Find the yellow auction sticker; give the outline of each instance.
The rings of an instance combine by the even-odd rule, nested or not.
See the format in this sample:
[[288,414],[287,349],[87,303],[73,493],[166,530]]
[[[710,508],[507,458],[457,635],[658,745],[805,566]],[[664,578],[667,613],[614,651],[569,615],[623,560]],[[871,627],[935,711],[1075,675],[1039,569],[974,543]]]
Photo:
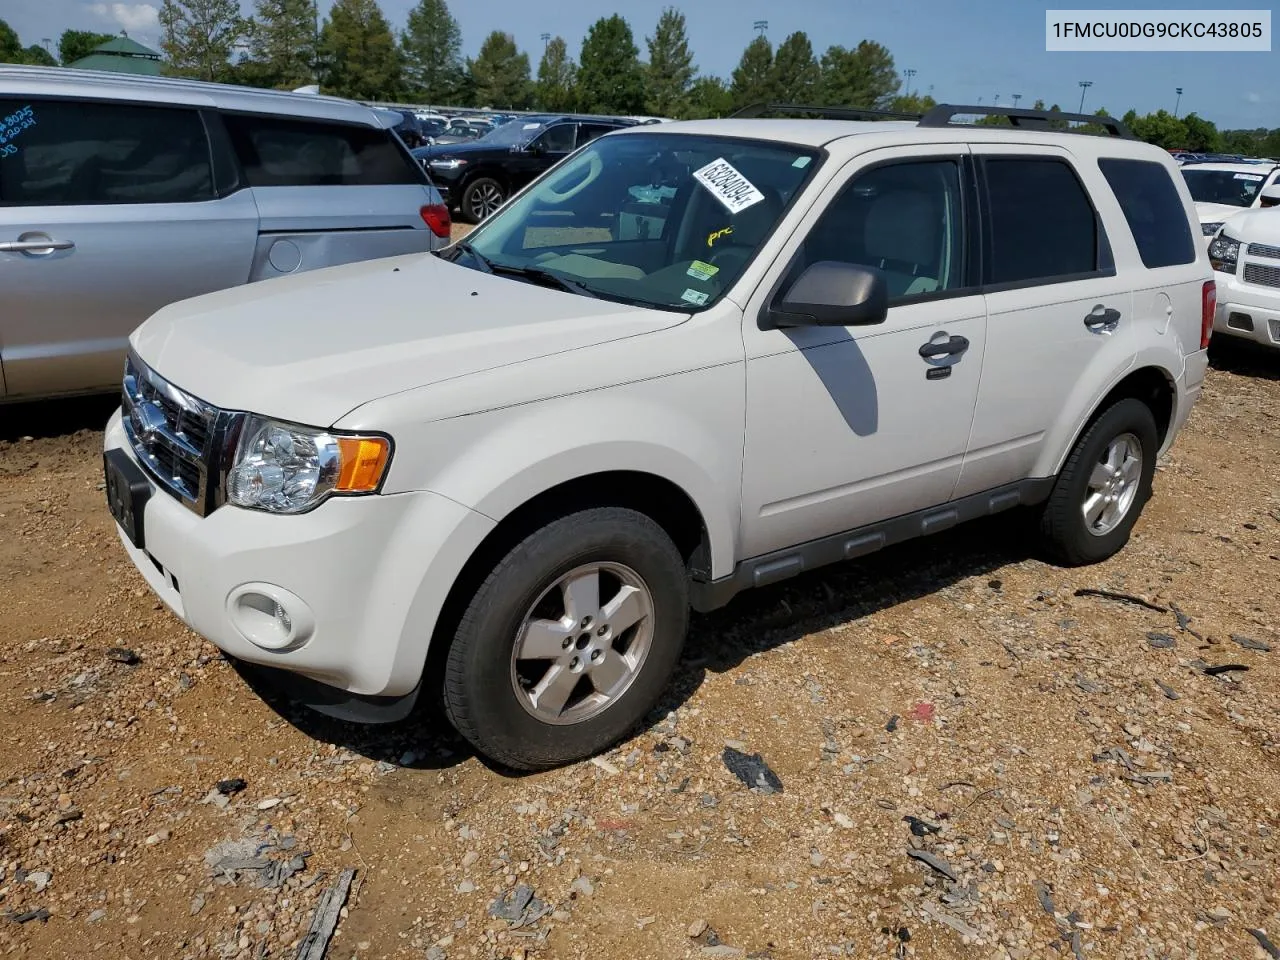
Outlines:
[[687,275],[696,279],[703,281],[708,280],[717,273],[719,268],[711,264],[703,262],[695,259],[690,265],[687,271]]

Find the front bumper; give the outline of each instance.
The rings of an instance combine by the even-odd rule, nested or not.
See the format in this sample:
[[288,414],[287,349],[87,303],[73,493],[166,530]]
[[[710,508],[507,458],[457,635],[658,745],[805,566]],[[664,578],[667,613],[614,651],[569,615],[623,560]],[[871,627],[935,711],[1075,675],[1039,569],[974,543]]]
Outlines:
[[[192,629],[235,659],[285,671],[361,697],[400,697],[414,692],[420,680],[436,618],[459,571],[495,523],[451,500],[425,491],[353,498],[334,497],[305,515],[279,516],[224,505],[202,518],[162,490],[154,489],[143,511],[144,549],[136,548],[119,529],[122,545],[152,590]],[[267,649],[252,642],[235,613],[234,597],[248,586],[278,591],[297,605],[313,625],[306,640],[286,649]],[[136,463],[117,410],[106,428],[104,449],[121,449]]]
[[1267,347],[1280,348],[1280,287],[1271,288],[1255,284],[1244,284],[1235,276],[1218,273],[1214,275],[1217,282],[1218,300],[1213,327],[1215,333],[1246,339]]

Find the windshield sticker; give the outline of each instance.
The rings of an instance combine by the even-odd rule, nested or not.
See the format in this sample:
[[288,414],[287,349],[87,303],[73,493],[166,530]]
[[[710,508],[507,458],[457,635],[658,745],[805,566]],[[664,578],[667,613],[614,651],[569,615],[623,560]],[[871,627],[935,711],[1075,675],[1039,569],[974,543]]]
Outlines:
[[711,264],[697,260],[693,260],[687,271],[687,275],[701,281],[708,280],[717,273],[719,268]]
[[802,169],[808,166],[812,158],[807,156],[800,156],[791,164],[795,168]]
[[730,226],[719,230],[711,232],[707,237],[706,244],[709,248],[713,247],[716,241],[726,236],[732,235],[734,229]]
[[694,177],[732,213],[737,213],[765,199],[764,194],[725,159],[719,158],[693,173]]
[[1235,173],[1234,179],[1239,180],[1254,181],[1254,182],[1263,180],[1265,176],[1261,175],[1244,173]]
[[542,125],[538,123],[525,123],[522,128],[526,130],[538,129]]
[[16,154],[18,148],[13,142],[23,131],[35,125],[37,121],[32,106],[28,105],[0,119],[0,159]]
[[709,298],[708,294],[688,287],[683,293],[681,299],[694,305],[700,306],[705,304]]

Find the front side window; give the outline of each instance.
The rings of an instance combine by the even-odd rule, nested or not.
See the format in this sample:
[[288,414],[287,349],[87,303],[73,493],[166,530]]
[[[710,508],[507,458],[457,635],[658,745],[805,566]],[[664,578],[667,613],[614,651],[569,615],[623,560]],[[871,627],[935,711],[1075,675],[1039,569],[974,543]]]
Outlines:
[[1119,202],[1144,264],[1148,268],[1191,263],[1196,260],[1196,248],[1187,218],[1173,182],[1164,166],[1156,162],[1118,158],[1100,158],[1098,164]]
[[790,273],[793,278],[818,261],[836,261],[874,267],[884,273],[891,302],[965,286],[961,205],[961,170],[958,158],[943,159],[895,163],[876,167],[856,175],[828,207],[806,237]]
[[568,153],[574,149],[575,141],[576,124],[564,123],[549,128],[534,142],[548,153]]
[[610,132],[618,128],[600,124],[586,123],[578,124],[577,146],[582,146],[600,136]]
[[984,283],[991,285],[1034,282],[1050,282],[1097,272],[1110,254],[1101,241],[1097,216],[1085,189],[1068,163],[1056,159],[987,157],[984,163],[989,216],[987,255],[984,259]]
[[199,202],[214,199],[210,147],[202,121],[195,110],[126,104],[0,97],[0,205],[41,206]]
[[1181,171],[1194,201],[1241,207],[1252,206],[1266,180],[1266,174],[1248,171],[1210,170],[1183,167]]
[[692,311],[714,304],[738,279],[820,163],[819,150],[782,143],[671,133],[630,133],[596,139],[557,166],[445,255],[462,265],[562,287],[581,294],[669,309]]
[[263,114],[224,114],[224,120],[250,187],[303,186],[356,186],[423,183],[422,170],[398,147],[395,134],[390,131],[361,125],[277,117]]

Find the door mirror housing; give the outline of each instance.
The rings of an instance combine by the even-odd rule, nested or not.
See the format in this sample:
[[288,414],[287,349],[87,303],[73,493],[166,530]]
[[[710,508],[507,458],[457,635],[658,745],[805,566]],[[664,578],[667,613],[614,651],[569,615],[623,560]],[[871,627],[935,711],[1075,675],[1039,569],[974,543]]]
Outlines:
[[1265,207],[1269,207],[1280,206],[1280,181],[1268,187],[1262,191],[1260,206]]
[[888,303],[888,287],[883,273],[874,267],[838,261],[819,261],[807,267],[767,312],[770,325],[776,327],[817,326],[862,326],[883,323],[887,317]]

